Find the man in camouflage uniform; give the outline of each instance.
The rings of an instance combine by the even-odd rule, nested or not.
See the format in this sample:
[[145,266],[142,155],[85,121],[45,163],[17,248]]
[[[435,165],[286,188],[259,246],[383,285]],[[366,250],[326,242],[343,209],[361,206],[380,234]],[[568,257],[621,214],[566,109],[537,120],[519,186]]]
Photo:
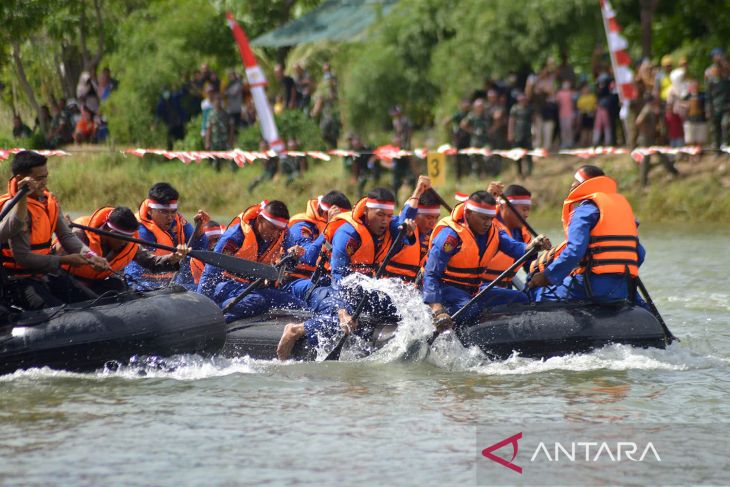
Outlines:
[[718,48],[712,49],[713,64],[705,71],[707,116],[712,123],[714,148],[719,150],[721,146],[730,145],[730,64],[725,57],[724,52]]
[[[223,106],[222,96],[216,92],[212,97],[212,102],[213,108],[208,117],[206,122],[205,139],[205,149],[211,151],[228,151],[233,145],[234,126],[231,123],[230,118]],[[217,171],[220,171],[221,158],[217,158],[213,160],[213,164]],[[231,161],[233,170],[237,169],[235,162]]]
[[[474,101],[472,107],[472,111],[461,121],[460,126],[463,130],[470,134],[470,141],[471,147],[478,148],[488,147],[489,143],[488,135],[490,127],[490,118],[486,111],[484,100],[479,98]],[[472,176],[478,176],[485,164],[485,157],[480,155],[472,155]]]

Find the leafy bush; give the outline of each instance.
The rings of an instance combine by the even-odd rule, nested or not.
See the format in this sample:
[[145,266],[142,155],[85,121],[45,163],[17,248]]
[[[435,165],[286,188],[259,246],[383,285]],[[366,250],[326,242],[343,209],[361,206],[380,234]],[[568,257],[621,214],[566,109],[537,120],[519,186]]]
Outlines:
[[[327,147],[321,136],[319,128],[315,121],[307,117],[304,112],[297,110],[287,110],[279,114],[274,116],[280,137],[285,143],[287,139],[294,137],[299,141],[300,149],[305,150],[323,150]],[[258,150],[261,137],[260,125],[257,123],[241,131],[238,136],[236,146],[244,150]]]

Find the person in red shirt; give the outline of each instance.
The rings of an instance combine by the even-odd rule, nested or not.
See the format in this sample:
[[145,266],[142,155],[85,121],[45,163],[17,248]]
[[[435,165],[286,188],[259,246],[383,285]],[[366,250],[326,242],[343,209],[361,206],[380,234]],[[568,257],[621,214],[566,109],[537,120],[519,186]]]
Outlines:
[[667,130],[667,136],[669,140],[669,145],[672,147],[682,147],[684,144],[684,139],[683,122],[680,116],[674,109],[674,103],[667,103],[665,110],[665,122]]
[[95,138],[96,126],[94,122],[94,114],[84,105],[82,109],[81,117],[76,125],[73,137],[76,143],[89,143],[94,142]]

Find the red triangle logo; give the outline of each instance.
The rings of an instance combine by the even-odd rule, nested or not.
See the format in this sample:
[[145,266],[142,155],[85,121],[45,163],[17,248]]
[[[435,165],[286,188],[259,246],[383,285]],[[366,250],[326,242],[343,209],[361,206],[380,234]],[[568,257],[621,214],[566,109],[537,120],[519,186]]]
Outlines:
[[[512,436],[490,446],[482,450],[482,455],[487,458],[495,462],[520,474],[524,471],[521,467],[512,463],[515,459],[518,453],[518,440],[522,439],[523,436],[522,431]],[[500,457],[493,454],[493,452],[509,444],[512,444],[513,451],[512,458],[508,461]]]

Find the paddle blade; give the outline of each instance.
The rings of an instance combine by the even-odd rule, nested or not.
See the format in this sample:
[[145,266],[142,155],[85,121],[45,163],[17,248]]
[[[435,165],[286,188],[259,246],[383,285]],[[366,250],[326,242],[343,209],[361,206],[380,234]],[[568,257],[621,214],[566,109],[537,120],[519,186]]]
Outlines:
[[189,256],[197,259],[205,263],[218,267],[241,277],[254,279],[261,278],[271,280],[276,280],[279,275],[277,268],[271,265],[255,262],[216,252],[199,250],[191,250]]

